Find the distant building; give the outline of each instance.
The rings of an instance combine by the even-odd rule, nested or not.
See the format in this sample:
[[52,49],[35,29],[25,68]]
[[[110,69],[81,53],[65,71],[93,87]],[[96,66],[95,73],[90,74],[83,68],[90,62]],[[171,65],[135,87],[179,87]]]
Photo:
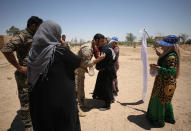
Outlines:
[[0,50],[2,48],[5,43],[9,41],[12,36],[6,35],[0,35]]

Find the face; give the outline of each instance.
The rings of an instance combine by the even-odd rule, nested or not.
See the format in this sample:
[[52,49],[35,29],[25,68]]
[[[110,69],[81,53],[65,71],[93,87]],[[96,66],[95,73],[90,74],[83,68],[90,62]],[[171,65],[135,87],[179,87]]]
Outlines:
[[161,49],[164,53],[167,49],[168,51],[168,47],[164,46],[161,46]]
[[162,53],[166,52],[169,48],[165,46],[159,45],[160,44],[158,44],[157,48],[158,46],[157,50],[161,53]]
[[98,42],[98,46],[101,47],[105,45],[105,43],[104,38],[100,38]]
[[118,46],[118,42],[114,42],[113,48],[116,48],[114,47]]
[[65,42],[66,37],[64,36],[62,36],[62,40],[64,40]]
[[38,29],[40,25],[37,25],[33,24],[28,28],[35,34]]
[[107,44],[108,43],[107,39],[104,39],[104,43]]

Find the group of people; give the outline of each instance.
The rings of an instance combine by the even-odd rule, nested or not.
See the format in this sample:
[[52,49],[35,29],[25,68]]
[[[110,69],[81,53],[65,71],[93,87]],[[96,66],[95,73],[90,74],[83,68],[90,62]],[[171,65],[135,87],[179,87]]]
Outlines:
[[[79,121],[77,97],[80,105],[90,108],[85,102],[84,81],[86,71],[91,76],[95,65],[99,72],[93,97],[95,99],[100,99],[105,100],[106,104],[103,108],[109,109],[112,101],[113,100],[112,85],[114,78],[116,81],[116,73],[114,63],[118,60],[113,49],[117,46],[118,40],[115,36],[108,44],[103,34],[96,34],[93,39],[90,45],[86,44],[81,47],[77,55],[72,52],[65,41],[66,36],[61,36],[61,27],[55,22],[49,20],[43,22],[43,20],[35,16],[28,19],[27,28],[18,35],[14,36],[1,50],[9,62],[16,67],[15,77],[17,82],[19,94],[19,98],[21,105],[21,115],[27,131],[33,126],[34,131],[45,130],[49,130],[53,131],[57,130],[62,131],[60,130],[76,131],[81,130]],[[15,50],[18,58],[18,63],[13,53]],[[95,60],[91,60],[93,56],[95,56]],[[105,73],[110,72],[107,74],[102,74]],[[105,83],[105,86],[101,85]]]
[[[21,106],[21,116],[25,126],[25,130],[32,130],[32,126],[35,131],[81,131],[79,116],[80,106],[84,106],[86,108],[91,108],[91,105],[88,105],[85,100],[84,84],[85,78],[85,72],[92,76],[94,75],[94,65],[98,71],[99,71],[92,97],[94,99],[99,99],[105,101],[104,109],[110,109],[111,102],[114,102],[114,96],[117,96],[119,91],[118,87],[117,72],[119,68],[118,58],[119,56],[118,37],[113,37],[110,41],[102,34],[96,34],[93,38],[91,44],[85,44],[80,47],[77,55],[73,53],[65,41],[66,37],[64,34],[61,38],[62,31],[60,25],[53,21],[44,21],[40,18],[32,15],[28,20],[26,29],[20,32],[20,34],[13,37],[9,42],[5,44],[1,51],[12,65],[16,68],[15,77],[17,84]],[[156,71],[157,73],[147,113],[147,117],[154,125],[162,127],[165,122],[175,123],[171,101],[176,87],[176,79],[179,73],[179,57],[180,53],[177,45],[178,39],[176,36],[170,35],[159,41],[157,45],[161,48],[163,52],[159,52],[156,48],[156,52],[159,57],[158,63],[150,65],[151,69]],[[16,51],[18,60],[18,62],[12,52]],[[95,59],[91,60],[94,55]]]

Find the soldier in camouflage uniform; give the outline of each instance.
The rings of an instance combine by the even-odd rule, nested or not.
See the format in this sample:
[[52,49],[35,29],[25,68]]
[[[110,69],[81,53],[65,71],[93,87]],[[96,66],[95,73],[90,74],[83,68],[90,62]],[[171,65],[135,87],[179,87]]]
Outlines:
[[[79,51],[78,52],[78,56],[81,57],[81,58],[83,62],[81,63],[86,63],[86,65],[89,65],[89,71],[85,66],[81,66],[81,67],[76,69],[75,72],[75,83],[77,94],[78,101],[81,106],[88,108],[90,108],[90,106],[86,103],[85,102],[85,94],[84,87],[85,73],[89,73],[90,76],[93,76],[94,74],[94,66],[98,61],[95,62],[95,60],[93,61],[91,60],[94,54],[95,58],[98,58],[99,56],[99,51],[97,47],[96,49],[96,44],[98,43],[99,35],[100,34],[96,34],[94,37],[94,39],[90,45],[90,43],[82,45]],[[85,116],[85,115],[81,110],[79,107],[79,116]],[[85,68],[82,68],[83,67]]]
[[[42,19],[39,18],[35,16],[33,16],[28,19],[28,20],[26,29],[21,31],[18,35],[12,37],[10,41],[4,45],[4,46],[1,50],[1,51],[10,63],[17,69],[15,72],[15,77],[18,89],[18,93],[21,106],[21,117],[23,122],[25,126],[25,130],[30,130],[32,126],[30,115],[29,104],[29,93],[28,95],[29,89],[27,85],[27,78],[26,74],[27,68],[27,63],[26,59],[28,55],[33,39],[33,37],[40,24],[42,23]],[[13,52],[16,51],[18,62],[17,61]]]
[[[87,68],[85,66],[84,68],[80,67],[75,70],[75,86],[77,95],[78,107],[79,112],[79,116],[82,117],[86,116],[84,112],[81,110],[80,105],[82,106],[86,106],[87,108],[87,105],[85,105],[85,100],[84,102],[85,98],[84,85],[85,76],[85,72],[88,72]],[[92,51],[90,47],[88,46],[90,45],[83,45],[78,52],[78,56],[80,56],[84,62],[87,62],[93,65],[93,63],[91,63],[92,53]]]
[[[77,68],[75,71],[75,81],[77,93],[78,100],[79,102],[82,106],[86,106],[84,99],[85,99],[84,85],[85,73],[88,73],[88,70],[85,66],[84,68],[80,67],[81,68]],[[84,63],[88,63],[89,66],[90,64],[90,68],[93,68],[94,64],[92,60],[91,62],[91,59],[93,55],[93,51],[91,47],[91,45],[86,44],[82,46],[81,46],[80,50],[78,52],[78,56],[80,56],[83,62],[84,60]]]

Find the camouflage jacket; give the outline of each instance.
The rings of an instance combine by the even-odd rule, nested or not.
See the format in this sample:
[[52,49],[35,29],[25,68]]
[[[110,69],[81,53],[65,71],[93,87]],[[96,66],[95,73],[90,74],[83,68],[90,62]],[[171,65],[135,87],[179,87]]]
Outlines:
[[94,65],[93,61],[91,61],[93,54],[93,50],[90,43],[86,44],[85,44],[81,46],[79,52],[78,50],[78,55],[81,59],[82,60],[80,66],[79,70],[78,68],[79,71],[88,72],[87,67],[92,68]]
[[32,31],[27,28],[28,29],[23,30],[17,35],[12,37],[9,41],[9,42],[6,43],[1,50],[1,52],[12,52],[16,51],[17,56],[19,64],[23,66],[26,66],[27,64],[26,57],[27,59],[28,54],[32,44],[33,38],[32,40],[33,36],[33,35]]

